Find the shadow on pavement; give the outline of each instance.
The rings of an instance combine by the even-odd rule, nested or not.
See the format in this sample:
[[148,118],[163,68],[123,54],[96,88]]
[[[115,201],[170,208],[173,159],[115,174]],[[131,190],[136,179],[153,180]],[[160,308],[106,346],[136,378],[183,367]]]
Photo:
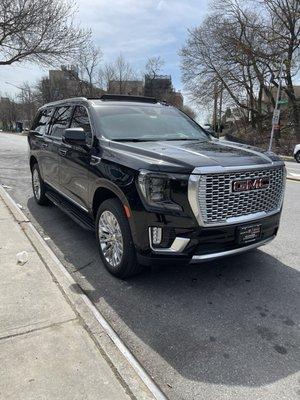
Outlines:
[[296,326],[299,321],[295,320],[299,302],[299,272],[285,265],[262,250],[208,264],[181,267],[177,266],[168,266],[148,270],[144,273],[126,282],[115,279],[106,272],[99,258],[96,242],[93,234],[82,229],[55,207],[47,209],[37,206],[31,197],[27,205],[31,214],[65,257],[73,266],[70,271],[79,284],[138,358],[147,359],[147,346],[157,353],[181,375],[190,380],[228,385],[261,386],[277,381],[298,371],[300,356],[299,337],[297,342]]

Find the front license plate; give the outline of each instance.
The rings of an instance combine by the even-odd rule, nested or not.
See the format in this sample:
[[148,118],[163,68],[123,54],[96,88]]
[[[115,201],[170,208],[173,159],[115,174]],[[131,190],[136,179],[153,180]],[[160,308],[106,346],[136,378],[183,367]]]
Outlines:
[[255,241],[261,238],[261,225],[252,225],[250,226],[241,227],[239,228],[238,239],[239,243],[247,243]]

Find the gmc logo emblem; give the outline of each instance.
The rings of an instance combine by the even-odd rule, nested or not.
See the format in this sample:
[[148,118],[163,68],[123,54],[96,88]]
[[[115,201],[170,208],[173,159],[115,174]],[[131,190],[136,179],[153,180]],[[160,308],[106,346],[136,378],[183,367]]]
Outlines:
[[258,178],[241,180],[233,181],[232,184],[232,188],[233,192],[241,192],[260,189],[265,189],[269,187],[269,183],[270,183],[269,177],[264,177],[262,178]]

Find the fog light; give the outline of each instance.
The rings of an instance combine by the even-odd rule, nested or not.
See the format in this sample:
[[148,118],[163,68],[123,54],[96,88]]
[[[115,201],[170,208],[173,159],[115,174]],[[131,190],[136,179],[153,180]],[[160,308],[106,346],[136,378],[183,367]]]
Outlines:
[[159,245],[161,243],[162,237],[162,228],[158,227],[153,227],[151,228],[152,234],[152,244]]

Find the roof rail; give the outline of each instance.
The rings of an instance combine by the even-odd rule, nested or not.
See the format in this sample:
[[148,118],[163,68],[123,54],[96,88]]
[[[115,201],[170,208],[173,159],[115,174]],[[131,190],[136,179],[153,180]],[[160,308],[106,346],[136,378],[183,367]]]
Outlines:
[[130,101],[134,102],[153,103],[157,103],[157,101],[155,98],[149,97],[139,96],[135,96],[119,94],[105,94],[101,96],[100,99],[104,101]]

